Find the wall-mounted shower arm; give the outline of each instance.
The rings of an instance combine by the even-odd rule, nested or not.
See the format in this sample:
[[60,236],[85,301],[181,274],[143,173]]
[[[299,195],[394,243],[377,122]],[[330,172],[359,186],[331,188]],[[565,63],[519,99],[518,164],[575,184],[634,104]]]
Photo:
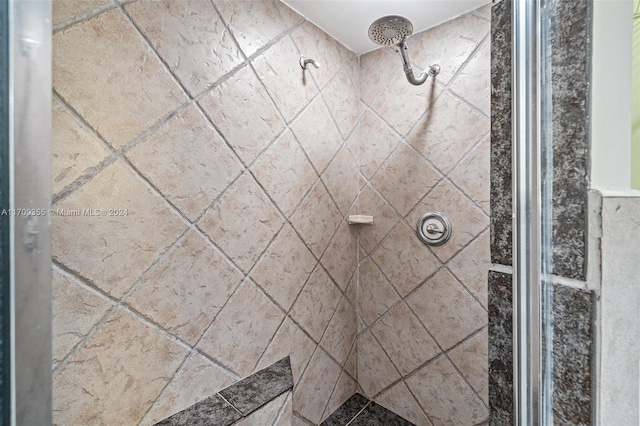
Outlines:
[[408,53],[408,49],[404,41],[401,41],[398,45],[402,58],[404,71],[407,79],[412,85],[420,85],[424,83],[428,77],[434,77],[439,74],[440,70],[440,65],[434,65],[430,66],[428,71],[422,72],[419,77],[416,77],[411,66]]
[[307,70],[309,64],[312,64],[315,68],[319,68],[320,67],[320,63],[315,60],[310,58],[306,58],[302,55],[299,59],[299,65],[300,65],[302,69]]

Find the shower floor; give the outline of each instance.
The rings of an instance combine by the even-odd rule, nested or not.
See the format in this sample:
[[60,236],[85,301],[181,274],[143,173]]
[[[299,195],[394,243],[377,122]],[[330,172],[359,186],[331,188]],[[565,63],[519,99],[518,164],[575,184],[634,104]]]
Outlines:
[[414,426],[413,424],[360,394],[356,393],[323,422],[320,426]]

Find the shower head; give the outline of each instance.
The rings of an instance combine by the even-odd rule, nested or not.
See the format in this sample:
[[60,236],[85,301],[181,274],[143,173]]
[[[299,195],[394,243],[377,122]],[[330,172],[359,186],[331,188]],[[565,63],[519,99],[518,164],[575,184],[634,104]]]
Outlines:
[[401,16],[391,15],[379,18],[371,24],[368,30],[369,38],[375,43],[382,46],[400,44],[409,36],[413,33],[413,24],[406,18]]

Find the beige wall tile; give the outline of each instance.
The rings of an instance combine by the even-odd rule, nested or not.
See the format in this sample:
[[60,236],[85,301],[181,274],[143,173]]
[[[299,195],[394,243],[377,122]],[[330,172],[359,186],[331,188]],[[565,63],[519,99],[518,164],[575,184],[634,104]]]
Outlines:
[[272,46],[261,55],[254,59],[252,63],[259,77],[263,82],[287,122],[291,122],[294,117],[302,110],[317,93],[318,89],[308,73],[302,73],[300,67],[296,65],[299,59],[300,53],[290,36],[286,36]]
[[139,0],[124,7],[151,43],[193,97],[204,91],[224,75],[242,62],[244,58],[210,2],[206,0],[192,0],[188,1],[174,0],[157,1],[153,0]]
[[489,71],[490,69],[490,40],[486,39],[470,60],[458,73],[451,86],[452,91],[476,107],[488,117],[490,117],[491,84]]
[[108,150],[68,112],[58,101],[54,100],[52,115],[53,136],[52,151],[52,193],[57,194],[79,177],[88,172],[106,158],[110,154]]
[[417,287],[428,277],[438,270],[441,266],[441,262],[433,255],[429,248],[420,241],[413,230],[401,222],[389,235],[387,239],[372,253],[372,258],[378,265],[402,297],[406,296]]
[[273,0],[274,3],[286,28],[288,29],[304,21],[304,17],[303,17],[289,7],[283,2],[279,0]]
[[192,221],[198,218],[202,213],[227,187],[243,170],[242,165],[200,111],[192,105],[174,117],[127,153],[127,157],[141,174],[146,177],[177,207]]
[[144,42],[131,23],[119,9],[113,9],[91,19],[56,33],[53,39],[53,85],[55,90],[108,142],[117,150],[188,99]]
[[427,417],[424,412],[411,393],[404,382],[400,382],[376,397],[375,402],[379,404],[404,418],[410,421],[417,426],[432,426],[431,422]]
[[353,345],[351,349],[350,353],[344,365],[344,371],[348,373],[353,378],[357,379],[357,338],[356,341]]
[[355,310],[345,297],[343,296],[328,326],[320,344],[340,365],[344,365],[354,342],[355,342],[357,327]]
[[462,425],[475,425],[487,419],[488,409],[458,374],[446,357],[441,357],[421,370],[416,374],[407,379],[407,384],[431,419],[434,426],[455,424]]
[[485,140],[475,147],[463,161],[449,174],[449,178],[488,215],[490,214],[490,139],[488,136]]
[[293,400],[293,409],[312,421],[316,424],[320,423],[326,406],[330,398],[341,371],[340,366],[337,364],[318,347],[305,372],[301,381],[297,386]]
[[320,69],[310,66],[306,72],[307,76],[311,75],[318,84],[320,89],[324,88],[327,84],[337,73],[341,69],[343,62],[334,39],[308,20],[291,32],[291,36],[296,44],[301,55],[317,60],[321,65]]
[[121,297],[130,289],[137,279],[186,229],[187,225],[129,170],[118,160],[109,166],[89,182],[61,201],[55,204],[53,208],[80,212],[84,209],[125,209],[128,214],[120,216],[53,216],[53,258],[75,271],[114,297]]
[[387,279],[370,259],[367,259],[360,264],[359,271],[359,278],[357,294],[357,305],[358,313],[367,324],[371,324],[401,299]]
[[317,177],[304,152],[300,147],[290,131],[286,131],[268,150],[265,154],[260,157],[252,167],[253,173],[287,218],[292,214],[304,196],[314,183]]
[[62,273],[56,269],[53,269],[52,280],[52,307],[53,317],[52,321],[53,335],[53,344],[52,355],[54,368],[62,361],[81,340],[85,338],[113,306],[111,301],[91,290],[81,285],[74,279]]
[[112,424],[137,424],[188,354],[188,350],[139,320],[124,310],[120,308],[83,347],[54,379],[54,389],[53,408],[54,424],[65,425]]
[[463,283],[486,308],[487,306],[487,288],[488,284],[487,280],[489,268],[491,267],[490,250],[489,239],[490,235],[487,231],[479,237],[448,262],[447,266],[452,273]]
[[316,342],[320,341],[329,323],[340,300],[341,293],[331,280],[322,267],[318,266],[310,277],[309,280],[300,294],[291,311],[291,316]]
[[367,397],[372,398],[388,386],[401,378],[398,372],[370,331],[368,331],[358,337],[358,380],[360,386]]
[[278,304],[288,311],[316,265],[317,261],[298,236],[290,225],[286,224],[250,275]]
[[236,40],[247,57],[251,56],[259,49],[266,45],[285,30],[285,26],[281,19],[277,8],[273,1],[269,0],[235,1],[223,0],[215,0],[214,3],[223,18],[228,25]]
[[150,426],[210,396],[232,384],[238,378],[232,374],[216,365],[199,354],[194,353],[185,363],[162,393],[141,424],[145,426]]
[[421,287],[407,298],[408,305],[418,317],[430,333],[445,350],[453,346],[471,334],[487,324],[487,313],[475,299],[466,291],[446,269],[442,269]]
[[371,178],[375,172],[379,169],[382,164],[392,153],[400,142],[399,136],[377,117],[374,113],[367,111],[364,115],[359,127],[359,132],[358,137],[354,139],[350,139],[350,148],[359,162],[361,172],[366,178]]
[[285,402],[280,412],[278,419],[274,422],[273,426],[291,426],[293,423],[293,407],[292,409],[293,401],[293,396],[292,392],[289,392]]
[[245,164],[251,164],[258,156],[281,131],[284,127],[284,123],[268,94],[250,67],[245,66],[217,86],[198,102],[215,125]]
[[401,218],[377,192],[373,190],[371,186],[366,186],[359,195],[359,205],[357,210],[353,214],[374,215],[374,225],[360,227],[359,232],[359,242],[364,249],[370,253],[399,222]]
[[[400,54],[396,52],[393,47],[382,47],[370,52],[362,55],[360,59],[360,95],[363,102],[367,105],[372,106],[375,100],[398,70],[402,70],[402,60]],[[404,75],[398,77],[405,79]]]
[[323,420],[327,418],[352,396],[353,396],[357,389],[357,383],[348,375],[342,372],[333,390],[333,392],[322,417]]
[[357,165],[347,147],[343,146],[322,176],[322,179],[335,201],[343,216],[347,215],[358,193],[360,181],[360,176]]
[[378,321],[371,330],[401,374],[406,375],[424,363],[437,355],[440,351],[437,345],[405,303],[400,303]]
[[486,329],[454,349],[448,355],[451,360],[484,402],[488,405],[488,366],[487,362],[488,358],[488,334]]
[[271,302],[251,281],[247,280],[243,283],[238,291],[218,315],[213,323],[199,342],[198,348],[231,369],[241,377],[246,377],[253,369],[283,320],[284,313]]
[[489,133],[490,127],[489,120],[449,93],[445,92],[437,100],[433,106],[424,116],[412,131],[407,140],[416,150],[420,152],[442,172],[446,174],[450,172],[472,146]]
[[53,26],[61,24],[67,21],[84,15],[93,11],[95,11],[113,4],[113,0],[54,0],[52,4]]
[[335,236],[322,257],[321,262],[336,284],[344,291],[347,287],[357,267],[357,243],[347,223],[343,221]]
[[345,139],[351,134],[357,122],[359,115],[359,94],[350,77],[350,69],[346,66],[335,79],[330,84],[323,93],[323,97],[336,121],[342,135]]
[[198,233],[192,231],[166,258],[162,259],[127,300],[128,304],[151,319],[169,332],[190,344],[194,345],[243,279],[243,275],[236,269]]
[[237,426],[250,426],[273,425],[278,418],[280,412],[290,395],[290,392],[286,392],[259,408],[249,416],[236,423]]
[[219,247],[245,272],[250,269],[282,226],[283,218],[277,211],[267,196],[250,174],[244,174],[233,184],[204,216],[198,225],[212,240]]

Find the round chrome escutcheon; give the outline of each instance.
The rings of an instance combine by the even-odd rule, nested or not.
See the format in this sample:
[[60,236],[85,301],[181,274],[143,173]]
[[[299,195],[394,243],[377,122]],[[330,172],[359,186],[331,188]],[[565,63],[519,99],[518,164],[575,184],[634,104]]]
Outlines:
[[424,244],[435,246],[441,245],[447,242],[451,236],[452,228],[450,221],[445,215],[439,212],[430,212],[423,215],[419,220],[417,226],[417,235]]

